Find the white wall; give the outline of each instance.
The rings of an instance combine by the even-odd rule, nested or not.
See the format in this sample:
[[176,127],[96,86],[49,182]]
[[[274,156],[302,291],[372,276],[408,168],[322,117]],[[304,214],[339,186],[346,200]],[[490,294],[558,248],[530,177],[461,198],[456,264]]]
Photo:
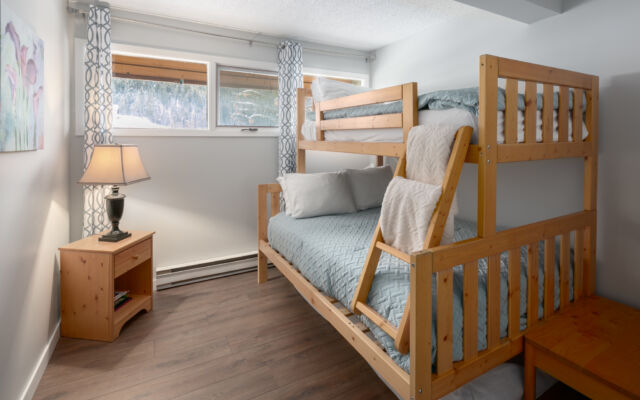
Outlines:
[[25,0],[2,0],[5,4],[30,25],[44,41],[45,91],[45,115],[44,150],[14,153],[0,153],[0,286],[0,390],[0,399],[17,399],[21,397],[51,336],[55,332],[59,319],[59,272],[57,248],[69,240],[68,185],[69,103],[70,26],[66,11],[66,0],[49,1]]
[[[156,267],[164,267],[222,257],[256,250],[257,184],[274,182],[277,172],[277,137],[116,137],[116,142],[137,144],[152,180],[123,188],[127,197],[122,229],[148,229],[157,231],[154,252]],[[272,63],[276,65],[276,48],[256,44],[251,46],[244,42],[220,39],[205,35],[114,19],[112,25],[112,39],[114,43],[151,47]],[[369,68],[364,56],[333,56],[304,50],[303,55],[305,68],[350,72],[369,75]],[[367,157],[309,154],[308,159],[309,171],[352,166],[364,166],[368,161]],[[71,236],[75,240],[81,236],[82,213],[82,197],[79,185],[71,184]],[[81,137],[75,136],[71,140],[70,166],[70,180],[75,183],[81,175]],[[75,36],[81,38],[86,36],[84,23],[77,17]],[[176,22],[140,15],[129,16],[156,22],[176,24]],[[206,27],[181,24],[191,29],[211,29]],[[324,47],[312,43],[313,48]]]
[[[632,0],[612,0],[608,1],[567,1],[563,14],[528,25],[481,11],[471,16],[434,26],[416,35],[378,50],[376,59],[372,66],[372,77],[375,88],[410,81],[418,81],[420,92],[448,88],[478,86],[478,57],[485,53],[600,75],[600,110],[598,216],[597,293],[640,307],[638,291],[640,276],[637,259],[637,249],[640,243],[640,206],[638,208],[640,160],[637,156],[640,145],[640,137],[635,119],[640,101],[640,54],[637,44],[640,33],[637,18],[640,14],[640,2]],[[582,160],[557,160],[500,165],[498,169],[498,224],[517,225],[555,216],[582,209]],[[462,217],[476,218],[476,166],[466,165],[458,192]]]

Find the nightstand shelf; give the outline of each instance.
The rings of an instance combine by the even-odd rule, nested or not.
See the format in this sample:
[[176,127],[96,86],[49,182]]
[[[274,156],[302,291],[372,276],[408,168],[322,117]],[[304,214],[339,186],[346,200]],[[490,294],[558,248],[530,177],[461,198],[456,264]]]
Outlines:
[[[80,240],[60,248],[61,268],[61,336],[106,341],[113,341],[118,337],[124,324],[142,310],[151,311],[153,304],[153,260],[152,253],[154,232],[132,231],[132,236],[119,242],[100,242],[97,235]],[[130,300],[115,311],[113,301],[114,291],[127,290]]]
[[119,332],[124,324],[132,317],[139,312],[144,309],[151,310],[152,296],[148,295],[138,294],[130,294],[131,300],[122,306],[118,309],[114,311],[114,326],[118,332]]

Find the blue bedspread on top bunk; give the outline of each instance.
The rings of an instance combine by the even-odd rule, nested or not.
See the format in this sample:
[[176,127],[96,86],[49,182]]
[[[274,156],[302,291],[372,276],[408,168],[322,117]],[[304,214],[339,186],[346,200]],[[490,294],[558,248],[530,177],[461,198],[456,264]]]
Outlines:
[[[450,90],[443,90],[426,93],[418,96],[418,110],[428,109],[435,110],[440,110],[452,108],[465,108],[477,116],[479,103],[478,87],[467,88]],[[393,102],[381,103],[334,110],[324,112],[323,119],[331,119],[356,117],[397,113],[402,111],[402,101],[395,101]],[[505,111],[505,90],[499,87],[498,92],[498,111]],[[518,94],[518,110],[524,110],[525,106],[525,99],[523,94]],[[559,104],[558,92],[554,92],[553,99],[553,103],[554,109],[557,109]],[[543,105],[542,94],[537,94],[537,109],[541,110]],[[573,96],[569,95],[569,109],[572,110],[573,106]],[[315,114],[309,113],[305,118],[309,120],[315,120]],[[586,104],[586,98],[583,93],[583,105]]]
[[[294,219],[281,212],[269,220],[268,234],[270,245],[287,259],[316,287],[349,308],[381,210],[376,208],[350,214],[334,215],[303,219]],[[399,324],[410,288],[408,264],[383,252],[367,303],[395,326]],[[454,268],[453,329],[453,356],[455,361],[462,359],[463,272],[461,266]],[[478,313],[478,350],[486,349],[486,287],[487,267],[486,260],[482,259],[479,263]],[[367,325],[395,362],[405,370],[409,371],[409,357],[396,351],[393,339],[363,316],[362,321]],[[506,336],[508,320],[507,308],[508,288],[507,254],[502,254],[501,259],[501,313],[500,322],[501,336]],[[526,327],[527,266],[526,247],[521,252],[521,328]],[[476,228],[474,223],[456,219],[455,228],[455,240],[459,241],[476,236]],[[542,317],[544,272],[542,251],[544,246],[540,245],[539,286],[539,316]],[[555,290],[555,308],[559,306],[559,261],[556,256]],[[435,283],[434,279],[433,338],[433,360],[435,361],[436,334]]]

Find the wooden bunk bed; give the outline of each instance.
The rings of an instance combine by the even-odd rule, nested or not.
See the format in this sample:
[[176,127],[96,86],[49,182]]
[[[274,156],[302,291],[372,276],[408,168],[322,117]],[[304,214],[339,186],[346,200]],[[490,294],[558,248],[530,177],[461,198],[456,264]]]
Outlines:
[[[355,321],[350,310],[318,290],[269,244],[267,236],[268,217],[279,213],[281,187],[278,183],[258,186],[258,283],[267,281],[267,262],[271,261],[278,269],[310,303],[369,363],[394,391],[404,399],[428,399],[441,397],[523,351],[523,336],[526,330],[520,330],[520,247],[527,247],[527,265],[538,265],[538,242],[544,242],[544,320],[555,312],[553,303],[556,237],[560,239],[560,311],[570,303],[570,251],[573,242],[573,301],[593,294],[595,287],[596,195],[598,119],[598,77],[484,54],[480,58],[478,128],[478,143],[466,147],[465,162],[478,164],[477,237],[463,242],[433,247],[410,255],[382,243],[377,230],[369,253],[388,252],[410,264],[410,294],[401,325],[388,331],[395,336],[397,350],[410,350],[410,373],[399,367],[368,333],[365,326]],[[316,141],[305,140],[301,133],[305,97],[311,94],[305,89],[298,90],[298,131],[297,172],[305,172],[305,151],[327,151],[402,157],[409,130],[417,124],[417,87],[415,82],[316,103]],[[584,158],[584,192],[583,211],[498,232],[496,228],[496,170],[499,163],[558,158]],[[487,349],[477,351],[477,329],[463,329],[463,360],[453,362],[452,334],[453,267],[464,265],[464,286],[463,323],[465,327],[477,327],[478,309],[478,260],[487,258]],[[404,143],[334,142],[324,141],[324,130],[392,128],[403,129]],[[402,113],[363,117],[323,120],[323,111],[385,102],[402,100]],[[500,254],[508,252],[508,335],[500,338]],[[538,268],[527,268],[527,331],[538,321]],[[363,307],[378,260],[365,269],[351,307],[357,313],[363,312],[373,320],[375,316]],[[569,98],[573,94],[573,110],[582,110],[583,95],[586,99],[584,119],[589,135],[584,140],[577,133],[568,141]],[[500,78],[505,80],[505,142],[497,142],[498,87]],[[520,144],[517,139],[517,103],[519,81],[525,84],[525,140]],[[538,85],[542,85],[542,142],[536,142],[536,98]],[[436,300],[436,363],[432,370],[432,300]],[[553,99],[555,86],[558,93],[558,140],[553,139]],[[583,114],[574,112],[573,127],[581,126]],[[436,282],[436,294],[432,293],[432,280]],[[372,321],[383,327],[385,320]]]

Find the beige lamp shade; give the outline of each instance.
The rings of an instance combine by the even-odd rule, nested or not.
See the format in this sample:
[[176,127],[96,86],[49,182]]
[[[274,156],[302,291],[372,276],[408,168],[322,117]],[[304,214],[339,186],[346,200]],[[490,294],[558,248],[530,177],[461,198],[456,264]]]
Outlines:
[[86,170],[78,183],[83,184],[110,185],[126,185],[150,179],[150,178],[142,163],[137,146],[133,145],[128,145],[117,144],[113,145],[95,145],[90,162]]

